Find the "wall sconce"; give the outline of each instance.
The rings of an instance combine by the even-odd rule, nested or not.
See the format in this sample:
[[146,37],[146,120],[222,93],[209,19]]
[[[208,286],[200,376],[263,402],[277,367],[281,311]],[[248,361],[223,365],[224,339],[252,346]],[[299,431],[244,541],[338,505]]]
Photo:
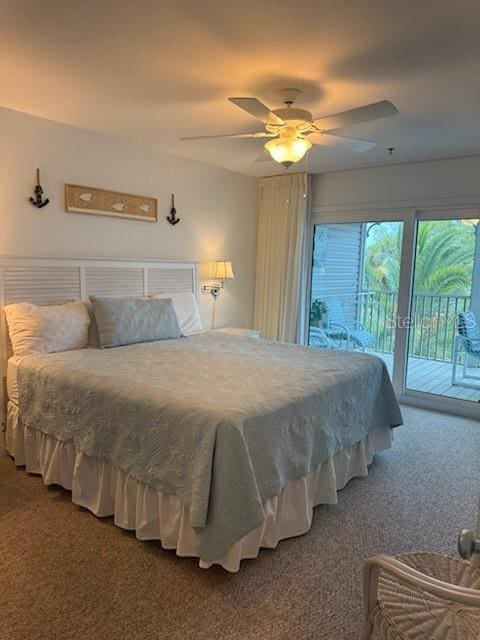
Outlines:
[[202,289],[204,293],[210,292],[216,299],[220,294],[221,291],[224,287],[224,281],[228,279],[234,279],[234,275],[231,261],[215,261],[213,264],[212,274],[209,279],[218,281],[217,283],[209,285],[204,285]]

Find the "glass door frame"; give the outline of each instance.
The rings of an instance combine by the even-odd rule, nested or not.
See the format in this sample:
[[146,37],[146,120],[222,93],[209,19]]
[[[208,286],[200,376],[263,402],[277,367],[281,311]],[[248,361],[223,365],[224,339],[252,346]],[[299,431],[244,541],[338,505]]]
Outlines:
[[315,225],[322,224],[338,224],[397,221],[403,223],[402,248],[400,266],[400,276],[392,378],[393,387],[400,402],[453,414],[480,419],[480,404],[470,401],[435,395],[406,388],[406,383],[409,331],[408,327],[411,309],[416,241],[418,222],[425,220],[443,220],[465,218],[480,218],[480,207],[463,206],[445,208],[440,206],[419,209],[407,208],[366,209],[362,207],[362,211],[312,212],[306,239],[306,258],[305,263],[307,267],[306,280],[303,290],[304,299],[300,313],[300,329],[299,336],[301,344],[307,344],[313,263],[312,257]]

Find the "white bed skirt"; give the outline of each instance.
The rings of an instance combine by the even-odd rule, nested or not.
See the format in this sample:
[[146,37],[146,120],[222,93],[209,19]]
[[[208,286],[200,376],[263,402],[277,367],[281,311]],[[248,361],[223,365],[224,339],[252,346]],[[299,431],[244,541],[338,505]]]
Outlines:
[[[139,540],[159,540],[163,548],[175,550],[179,557],[198,557],[196,532],[189,524],[189,513],[176,496],[163,493],[134,479],[131,475],[119,470],[109,463],[81,453],[70,443],[63,443],[35,429],[26,428],[18,421],[18,407],[9,401],[7,416],[6,447],[18,466],[25,466],[28,472],[42,475],[45,485],[57,484],[72,492],[72,501],[100,517],[114,516],[115,525],[135,532]],[[237,572],[243,559],[255,558],[262,547],[275,548],[280,540],[306,533],[311,528],[314,505],[337,503],[337,491],[341,489],[354,477],[368,475],[368,467],[376,453],[392,446],[391,429],[383,428],[372,432],[364,440],[340,452],[306,476],[289,482],[278,496],[264,502],[266,518],[262,526],[252,531],[236,543],[223,555],[212,562],[207,562],[199,558],[199,566],[206,569],[217,563],[230,572]]]

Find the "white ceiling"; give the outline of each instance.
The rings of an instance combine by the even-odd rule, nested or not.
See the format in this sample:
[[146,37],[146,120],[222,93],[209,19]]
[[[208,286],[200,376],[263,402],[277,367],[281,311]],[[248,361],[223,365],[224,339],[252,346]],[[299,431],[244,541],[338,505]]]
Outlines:
[[[376,149],[363,154],[316,147],[308,156],[308,171],[321,172],[376,164],[480,153],[480,0],[193,0],[41,0],[2,0],[0,11],[0,105],[91,130],[155,145],[168,151],[247,174],[261,176],[284,171],[274,162],[253,163],[262,148],[262,140],[180,142],[180,136],[261,130],[261,124],[225,100],[229,96],[257,96],[272,108],[278,107],[277,90],[294,86],[304,91],[300,105],[320,116],[383,99],[392,100],[400,110],[399,116],[342,130],[344,134],[378,141]],[[395,147],[394,155],[389,157],[386,147]]]

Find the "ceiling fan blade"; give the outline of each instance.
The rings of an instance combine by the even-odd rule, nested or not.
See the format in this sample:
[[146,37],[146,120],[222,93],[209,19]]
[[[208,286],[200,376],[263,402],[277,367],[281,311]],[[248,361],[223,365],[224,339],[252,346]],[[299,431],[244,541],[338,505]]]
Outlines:
[[349,150],[359,152],[364,152],[369,150],[376,146],[375,142],[371,141],[341,136],[335,134],[318,132],[320,133],[314,133],[307,136],[308,140],[314,144],[327,147]]
[[399,110],[389,101],[384,100],[374,103],[346,111],[340,113],[322,117],[314,120],[313,124],[319,129],[323,131],[328,131],[360,123],[397,115]]
[[225,134],[209,135],[186,137],[182,137],[179,139],[185,141],[194,140],[206,139],[225,138],[266,138],[273,137],[277,134],[271,134],[267,132],[253,132],[251,133]]
[[266,124],[282,126],[286,123],[256,98],[240,97],[230,97],[228,100],[264,123]]
[[262,153],[255,159],[255,162],[260,162],[273,161],[273,159],[269,152],[265,149],[264,149]]

